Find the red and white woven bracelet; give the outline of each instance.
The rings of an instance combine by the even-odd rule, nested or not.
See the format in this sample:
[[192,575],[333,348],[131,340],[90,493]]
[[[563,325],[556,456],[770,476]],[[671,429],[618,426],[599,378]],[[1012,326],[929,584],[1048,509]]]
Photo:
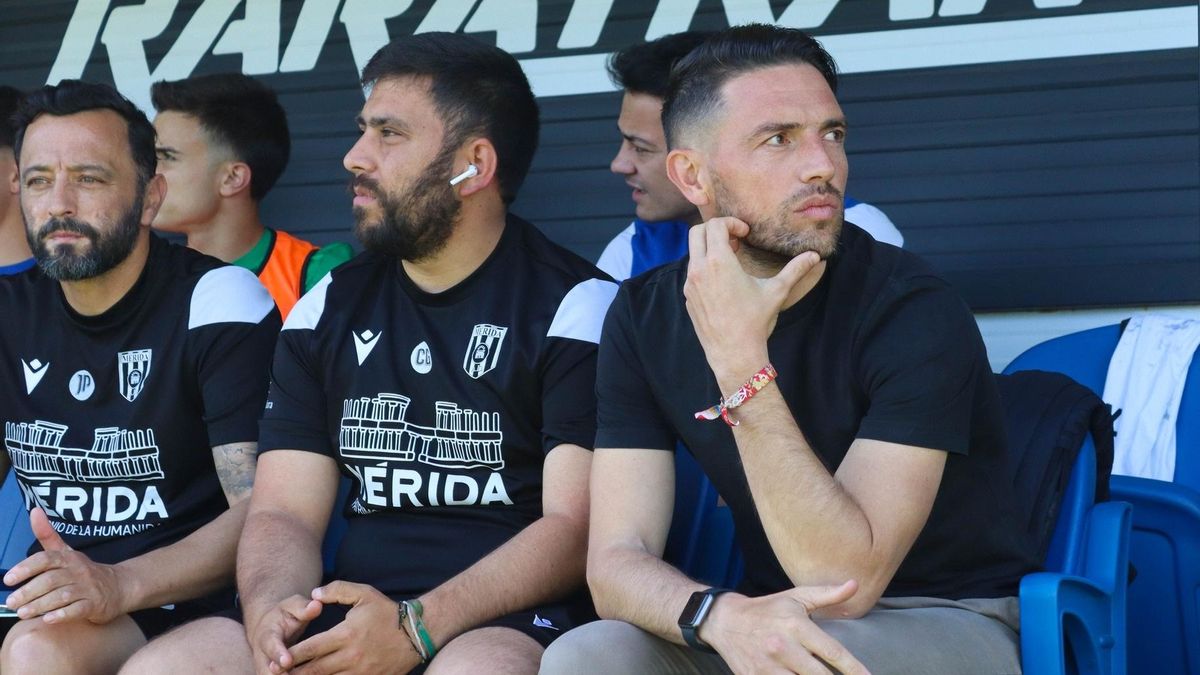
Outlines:
[[712,407],[695,413],[695,419],[700,420],[713,420],[720,418],[732,428],[741,424],[730,417],[729,410],[736,408],[743,404],[764,388],[777,377],[777,373],[772,364],[768,363],[757,372],[733,394],[725,398]]

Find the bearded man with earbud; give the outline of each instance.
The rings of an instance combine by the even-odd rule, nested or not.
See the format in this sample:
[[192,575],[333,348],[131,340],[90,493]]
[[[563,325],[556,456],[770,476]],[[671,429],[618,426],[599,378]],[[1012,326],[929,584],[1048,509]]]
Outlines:
[[[369,95],[357,120],[361,136],[345,157],[362,255],[336,269],[296,304],[280,335],[262,430],[257,483],[239,548],[238,577],[244,624],[225,618],[206,620],[164,639],[155,660],[148,656],[137,672],[162,672],[168,664],[198,664],[217,672],[408,672],[429,666],[431,672],[535,673],[546,644],[593,614],[583,586],[588,512],[588,481],[595,428],[595,364],[601,322],[617,285],[591,264],[551,243],[531,225],[507,212],[531,163],[537,139],[538,111],[525,76],[511,55],[459,34],[427,33],[396,40],[379,51],[362,72]],[[321,551],[341,478],[350,488],[336,508],[348,523],[331,569],[322,570]]]

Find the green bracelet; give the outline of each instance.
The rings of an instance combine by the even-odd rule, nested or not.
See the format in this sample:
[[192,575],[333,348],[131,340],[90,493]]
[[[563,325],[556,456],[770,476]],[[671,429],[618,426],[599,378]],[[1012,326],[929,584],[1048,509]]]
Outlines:
[[402,602],[405,607],[409,624],[420,643],[419,651],[424,662],[432,660],[436,654],[437,649],[423,621],[423,606],[419,600],[414,599]]
[[409,640],[414,649],[423,663],[428,663],[429,657],[425,652],[423,646],[416,635],[414,624],[410,617],[409,607],[406,602],[402,601],[398,604],[398,612],[399,626],[401,630]]

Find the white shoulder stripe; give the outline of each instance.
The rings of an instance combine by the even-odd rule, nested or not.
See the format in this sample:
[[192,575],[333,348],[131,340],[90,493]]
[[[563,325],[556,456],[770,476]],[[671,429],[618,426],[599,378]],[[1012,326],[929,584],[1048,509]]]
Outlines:
[[596,263],[597,267],[618,281],[622,281],[632,276],[633,255],[632,250],[632,240],[636,232],[636,225],[631,224],[612,239],[607,245]]
[[228,265],[211,270],[204,274],[194,288],[192,293],[188,325],[189,330],[208,325],[220,323],[259,323],[276,307],[269,293],[253,273],[241,267]]
[[560,337],[590,342],[598,344],[606,312],[616,294],[618,287],[616,283],[599,279],[589,279],[578,284],[568,292],[561,302],[554,318],[547,332],[547,337]]
[[314,329],[322,316],[325,305],[327,290],[331,282],[331,274],[327,273],[323,278],[306,293],[300,299],[293,307],[283,325],[282,330]]

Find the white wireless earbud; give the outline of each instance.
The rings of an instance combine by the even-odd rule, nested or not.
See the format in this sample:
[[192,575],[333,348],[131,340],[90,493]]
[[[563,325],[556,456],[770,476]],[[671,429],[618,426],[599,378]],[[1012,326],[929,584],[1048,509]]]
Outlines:
[[469,164],[466,170],[449,180],[450,186],[455,186],[469,178],[479,175],[478,168],[473,164]]

